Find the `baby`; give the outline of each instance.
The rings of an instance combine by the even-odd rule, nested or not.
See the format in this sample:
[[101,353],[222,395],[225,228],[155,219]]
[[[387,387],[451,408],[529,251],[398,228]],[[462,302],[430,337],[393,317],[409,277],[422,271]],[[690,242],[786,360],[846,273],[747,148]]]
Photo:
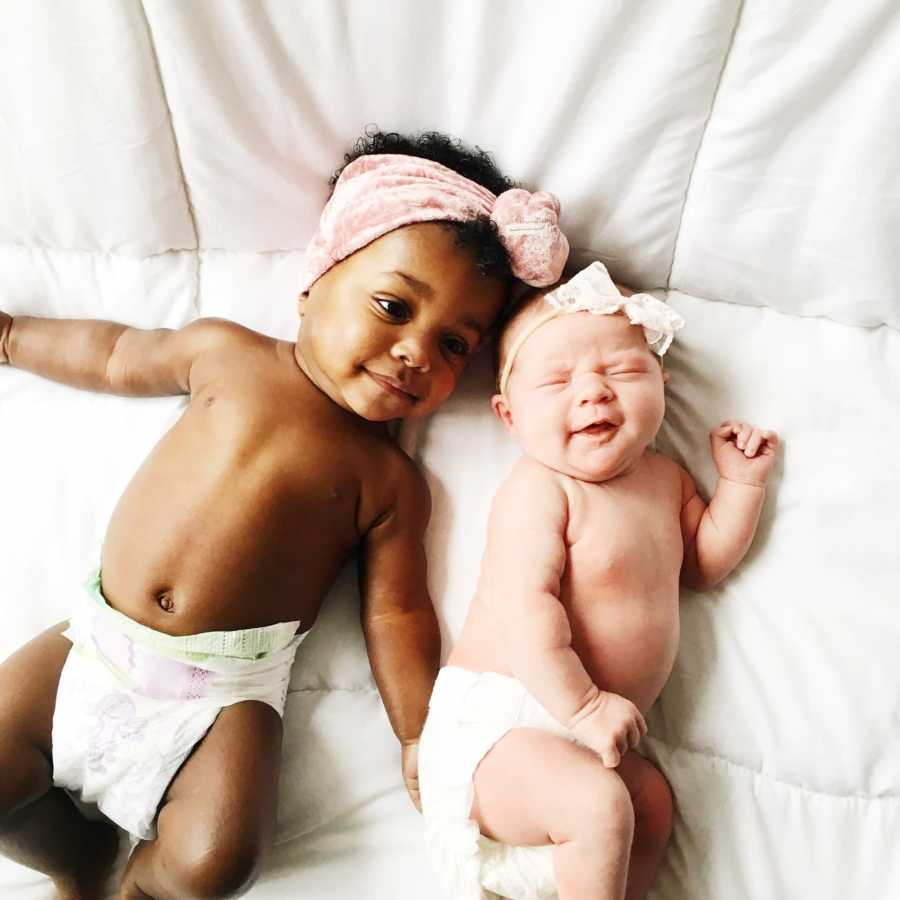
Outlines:
[[404,779],[416,801],[416,747],[439,662],[439,631],[427,592],[422,539],[430,504],[423,477],[387,435],[387,421],[427,415],[444,401],[503,306],[515,275],[536,286],[558,279],[569,248],[557,225],[559,206],[553,195],[513,189],[487,156],[434,133],[411,138],[371,133],[346,160],[307,252],[300,287],[300,328],[296,343],[273,339],[227,321],[204,319],[177,330],[144,331],[108,322],[41,319],[0,314],[0,361],[77,387],[132,396],[188,394],[187,409],[138,470],[111,516],[98,571],[69,621],[44,632],[0,665],[0,850],[11,858],[49,875],[65,898],[98,896],[116,851],[118,834],[107,822],[87,823],[66,794],[97,805],[106,818],[141,839],[124,872],[120,898],[231,897],[248,889],[273,838],[285,699],[292,661],[305,632],[314,624],[327,589],[356,547],[361,550],[362,621],[373,673],[402,749]]
[[530,292],[506,324],[499,341],[499,393],[492,398],[493,410],[525,452],[493,500],[480,578],[462,633],[437,680],[420,746],[420,782],[428,851],[453,900],[489,898],[595,900],[644,897],[665,850],[671,823],[671,793],[660,771],[632,750],[646,731],[644,718],[669,676],[679,646],[678,583],[706,589],[724,578],[747,552],[756,528],[778,443],[775,433],[728,420],[709,434],[719,480],[708,507],[687,471],[650,448],[663,419],[665,375],[660,362],[682,320],[672,309],[648,295],[622,295],[598,262],[551,292]]

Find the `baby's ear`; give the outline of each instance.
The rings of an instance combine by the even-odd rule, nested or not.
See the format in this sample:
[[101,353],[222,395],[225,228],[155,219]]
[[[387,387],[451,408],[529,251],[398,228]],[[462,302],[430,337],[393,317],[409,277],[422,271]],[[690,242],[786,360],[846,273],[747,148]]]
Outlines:
[[512,415],[507,403],[506,398],[501,394],[494,394],[491,399],[491,405],[494,413],[498,420],[508,428],[512,428],[513,424],[512,419]]

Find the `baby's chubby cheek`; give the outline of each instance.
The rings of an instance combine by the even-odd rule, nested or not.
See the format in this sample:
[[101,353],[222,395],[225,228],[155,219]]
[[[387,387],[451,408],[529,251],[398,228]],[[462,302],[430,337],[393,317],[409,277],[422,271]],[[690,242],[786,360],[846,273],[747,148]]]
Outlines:
[[537,397],[530,400],[526,395],[511,409],[514,427],[513,436],[523,451],[534,459],[556,468],[565,455],[568,441],[568,431],[563,420],[546,408]]

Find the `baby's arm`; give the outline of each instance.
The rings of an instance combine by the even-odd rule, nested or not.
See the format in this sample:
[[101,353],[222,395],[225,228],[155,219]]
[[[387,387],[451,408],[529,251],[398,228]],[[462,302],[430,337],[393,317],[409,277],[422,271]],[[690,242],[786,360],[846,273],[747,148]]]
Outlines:
[[756,530],[765,497],[765,484],[776,459],[778,439],[774,432],[757,429],[747,423],[727,421],[710,433],[711,451],[720,476],[708,507],[702,500],[691,477],[682,469],[682,501],[681,524],[685,551],[681,579],[687,586],[700,590],[708,589],[726,577],[744,556],[749,548]]
[[8,335],[12,324],[12,316],[0,310],[0,364],[4,364],[8,363],[7,346]]
[[216,319],[201,319],[177,331],[168,329],[143,330],[108,321],[53,319],[20,316],[12,317],[0,312],[0,361],[74,387],[129,396],[153,396],[190,393],[190,369],[198,355],[228,337],[244,330],[239,326]]
[[423,537],[430,513],[430,496],[424,478],[407,458],[398,459],[399,472],[395,472],[396,497],[390,509],[366,534],[360,561],[361,618],[372,671],[393,729],[403,748],[403,773],[407,788],[415,804],[419,808],[416,754],[419,737],[426,718],[428,703],[440,662],[440,634],[436,615],[427,590]]
[[606,767],[616,767],[629,748],[634,747],[647,729],[640,711],[627,699],[600,689],[592,680],[572,646],[572,631],[567,613],[559,598],[560,584],[567,560],[566,533],[568,514],[568,499],[557,479],[527,462],[521,463],[500,490],[493,505],[489,523],[486,591],[488,601],[501,622],[498,638],[505,641],[508,662],[514,674],[530,692],[559,722],[572,730],[579,739],[598,753]]

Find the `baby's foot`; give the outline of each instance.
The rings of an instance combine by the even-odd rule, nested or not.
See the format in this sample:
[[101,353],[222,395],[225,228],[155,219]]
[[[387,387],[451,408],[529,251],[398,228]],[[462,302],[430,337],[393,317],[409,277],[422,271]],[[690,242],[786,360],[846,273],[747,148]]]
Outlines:
[[82,865],[73,873],[53,879],[59,900],[103,900],[108,895],[107,886],[117,857],[119,845],[119,837],[117,829],[106,822],[85,822],[85,851]]

